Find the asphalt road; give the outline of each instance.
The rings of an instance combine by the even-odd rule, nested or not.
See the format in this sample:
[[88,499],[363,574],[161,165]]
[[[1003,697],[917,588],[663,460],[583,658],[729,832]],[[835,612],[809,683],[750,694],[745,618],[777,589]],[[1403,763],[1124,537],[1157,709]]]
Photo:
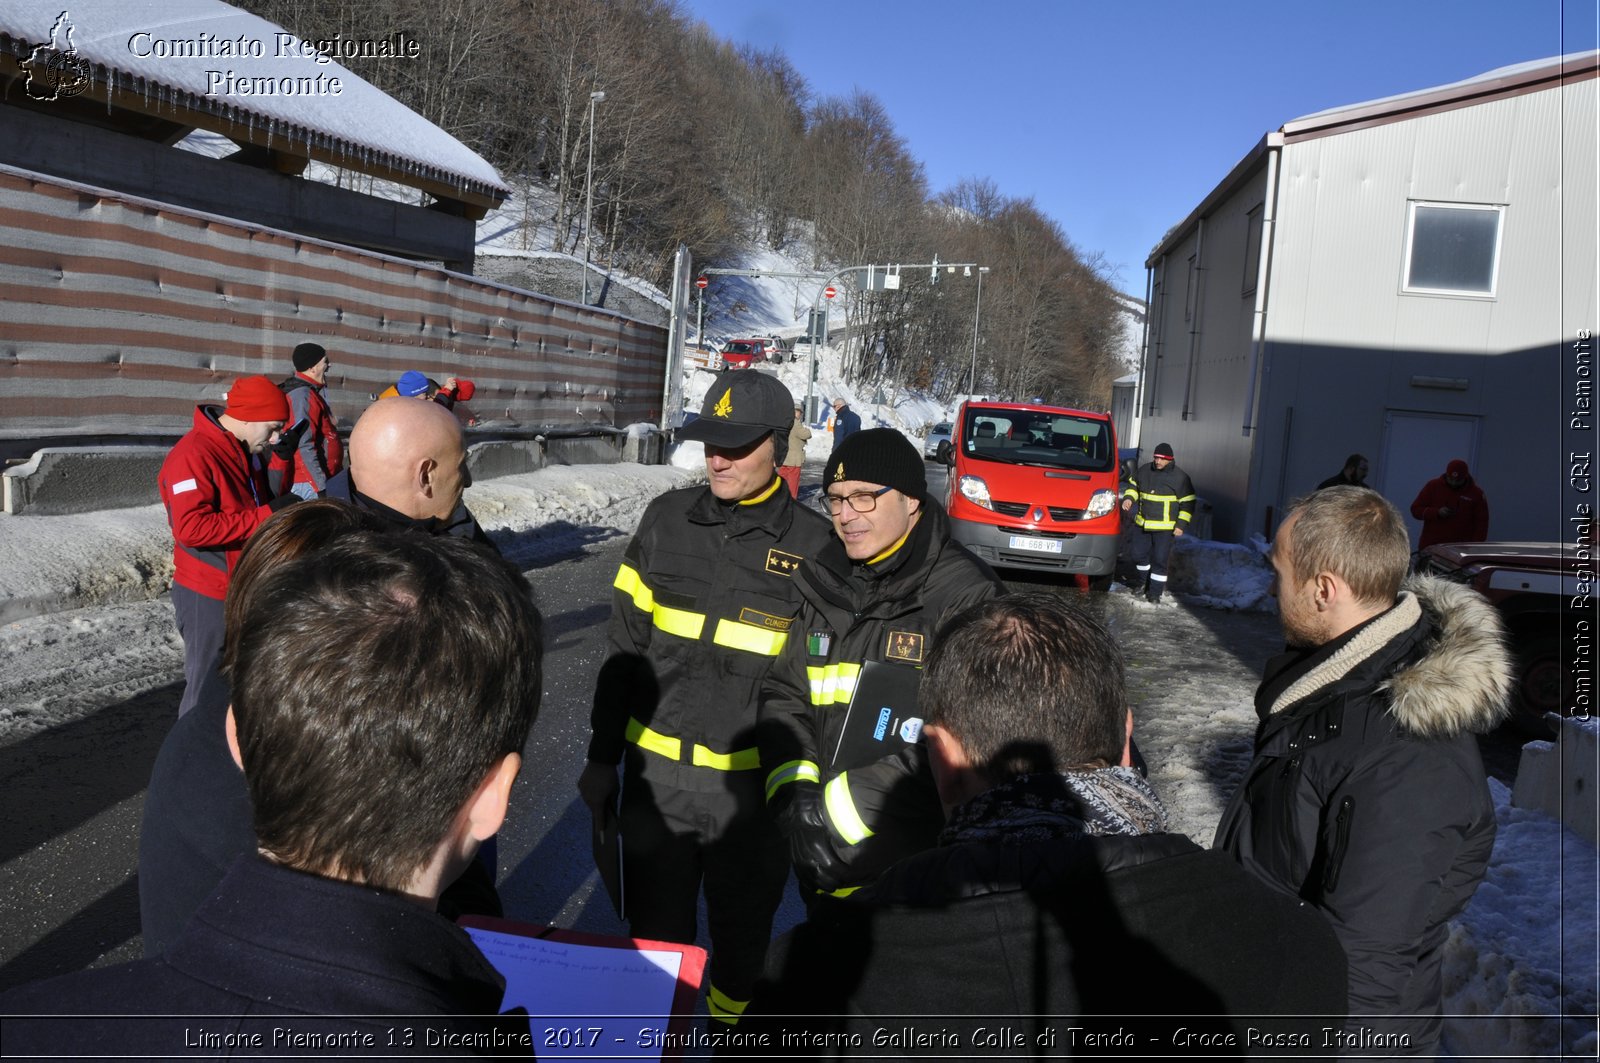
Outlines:
[[[146,783],[158,747],[175,716],[181,685],[173,681],[128,697],[110,681],[82,719],[0,747],[0,913],[0,989],[49,975],[138,958],[137,841]],[[587,816],[573,789],[586,747],[590,691],[604,654],[611,584],[626,538],[600,532],[564,555],[544,558],[528,571],[548,621],[545,693],[541,713],[525,750],[525,765],[499,845],[500,888],[507,913],[514,917],[605,933],[623,931],[592,871]],[[1151,765],[1164,797],[1190,811],[1180,827],[1204,843],[1216,812],[1249,755],[1249,692],[1261,663],[1282,645],[1273,615],[1178,609],[1151,611],[1116,595],[1084,595],[1066,579],[1007,573],[1012,588],[1042,589],[1072,597],[1104,623],[1124,646],[1143,747],[1168,751],[1209,742],[1202,771]],[[1211,737],[1195,734],[1189,717],[1142,709],[1172,697],[1173,676],[1189,673],[1196,693],[1233,707]],[[1491,773],[1509,781],[1515,770],[1518,744],[1509,735],[1484,741]],[[792,889],[777,922],[780,930],[799,920],[802,910]],[[929,463],[930,487],[939,493],[944,469]],[[95,699],[93,677],[73,697]],[[116,608],[163,611],[165,601]],[[804,481],[816,485],[821,469],[808,469]]]

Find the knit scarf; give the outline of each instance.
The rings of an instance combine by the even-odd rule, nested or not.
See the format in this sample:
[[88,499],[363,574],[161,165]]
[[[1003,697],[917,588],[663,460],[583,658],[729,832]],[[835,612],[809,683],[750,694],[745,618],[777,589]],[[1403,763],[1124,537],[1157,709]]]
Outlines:
[[938,840],[941,845],[978,841],[1018,846],[1080,835],[1143,835],[1167,831],[1168,814],[1150,784],[1132,767],[1116,767],[1082,772],[1036,773],[1015,777],[964,803],[954,811]]

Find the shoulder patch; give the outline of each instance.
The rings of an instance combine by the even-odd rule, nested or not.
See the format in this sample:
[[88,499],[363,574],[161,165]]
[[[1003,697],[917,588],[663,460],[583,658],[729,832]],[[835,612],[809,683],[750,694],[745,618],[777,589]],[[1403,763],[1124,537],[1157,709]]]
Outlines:
[[919,663],[923,660],[925,649],[925,636],[919,632],[890,631],[885,651],[886,657],[891,660]]
[[803,560],[801,556],[773,548],[768,551],[765,566],[765,571],[771,574],[792,577]]

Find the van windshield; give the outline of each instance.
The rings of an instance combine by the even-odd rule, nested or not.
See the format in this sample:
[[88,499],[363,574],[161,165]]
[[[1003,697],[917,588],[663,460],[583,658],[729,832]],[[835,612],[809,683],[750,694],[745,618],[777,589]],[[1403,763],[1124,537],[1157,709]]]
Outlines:
[[966,457],[982,460],[1100,472],[1111,471],[1115,464],[1109,421],[1048,410],[1033,411],[987,407],[968,407],[962,425],[962,445]]

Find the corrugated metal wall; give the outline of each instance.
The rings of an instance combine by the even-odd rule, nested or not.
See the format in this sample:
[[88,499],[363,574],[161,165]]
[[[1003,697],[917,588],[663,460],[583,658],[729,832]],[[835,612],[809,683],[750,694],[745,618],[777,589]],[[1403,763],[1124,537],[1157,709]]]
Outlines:
[[[1416,413],[1477,418],[1477,477],[1490,497],[1492,538],[1550,539],[1563,535],[1559,494],[1563,482],[1561,344],[1596,321],[1596,79],[1283,145],[1266,314],[1260,416],[1252,436],[1242,434],[1249,378],[1252,296],[1241,290],[1249,211],[1264,199],[1266,164],[1205,217],[1195,314],[1185,321],[1189,258],[1199,247],[1199,230],[1189,230],[1156,267],[1143,443],[1172,442],[1201,495],[1213,502],[1216,537],[1241,541],[1279,518],[1286,503],[1335,473],[1350,452],[1366,453],[1374,469],[1368,480],[1406,510],[1421,483],[1384,483],[1383,452],[1388,414]],[[1505,204],[1497,290],[1492,299],[1402,292],[1409,201]]]
[[602,426],[659,421],[667,341],[666,329],[434,268],[0,167],[0,435],[14,439],[37,435],[175,433],[188,429],[194,403],[218,400],[236,376],[262,372],[276,380],[291,372],[290,350],[304,339],[323,343],[333,358],[328,397],[337,415],[349,422],[405,369],[471,378],[478,388],[470,406],[484,421],[528,428]]
[[[1252,491],[1252,515],[1282,505],[1337,471],[1346,453],[1363,452],[1372,460],[1371,482],[1405,511],[1422,484],[1388,473],[1383,459],[1386,415],[1396,411],[1477,418],[1476,477],[1491,499],[1491,538],[1550,539],[1562,534],[1558,501],[1561,480],[1559,343],[1570,330],[1563,321],[1593,322],[1594,288],[1595,85],[1590,81],[1285,145],[1267,332],[1270,362],[1264,410],[1265,450]],[[1497,290],[1491,298],[1410,293],[1401,290],[1410,201],[1504,205]],[[1588,269],[1563,268],[1563,248],[1582,243]]]
[[[1169,253],[1156,279],[1161,285],[1160,306],[1152,309],[1152,347],[1161,357],[1153,382],[1147,374],[1145,414],[1141,429],[1142,461],[1147,461],[1154,446],[1165,441],[1175,448],[1177,464],[1191,474],[1198,495],[1213,505],[1213,537],[1225,539],[1242,538],[1240,521],[1249,485],[1251,439],[1242,434],[1254,298],[1244,283],[1249,210],[1263,200],[1265,180],[1264,168],[1204,220],[1203,242],[1198,228]],[[1196,256],[1196,268],[1191,278],[1188,259]]]

